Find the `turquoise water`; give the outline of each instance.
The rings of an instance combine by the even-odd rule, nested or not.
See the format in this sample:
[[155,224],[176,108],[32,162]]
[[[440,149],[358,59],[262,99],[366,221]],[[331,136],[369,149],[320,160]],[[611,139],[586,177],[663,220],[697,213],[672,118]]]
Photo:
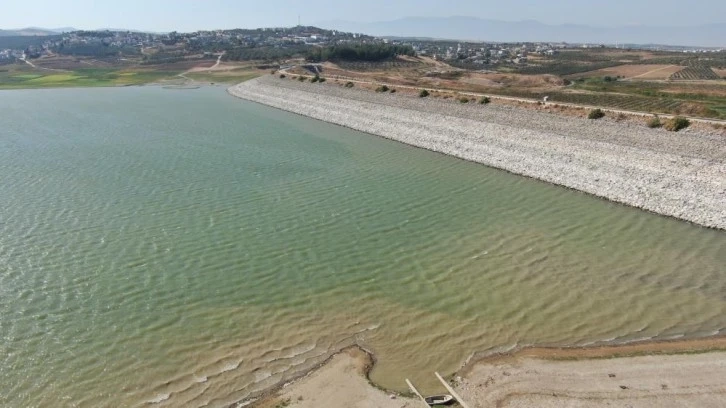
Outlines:
[[726,234],[599,200],[586,195],[232,98],[219,88],[180,90],[145,88],[0,91],[0,361],[0,406],[226,406],[307,369],[354,342],[372,349],[379,359],[371,378],[385,387],[403,389],[406,376],[425,389],[434,386],[432,371],[453,372],[474,352],[488,352],[532,344],[582,345],[647,339],[710,336],[726,331]]

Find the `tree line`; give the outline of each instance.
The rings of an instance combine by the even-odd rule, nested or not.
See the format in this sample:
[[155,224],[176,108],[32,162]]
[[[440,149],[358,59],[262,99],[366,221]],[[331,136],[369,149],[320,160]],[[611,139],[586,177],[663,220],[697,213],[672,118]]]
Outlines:
[[312,62],[331,61],[369,61],[374,62],[392,59],[399,55],[416,56],[415,52],[410,45],[393,45],[381,43],[379,44],[336,45],[325,47],[316,47],[309,50],[306,57],[307,60]]

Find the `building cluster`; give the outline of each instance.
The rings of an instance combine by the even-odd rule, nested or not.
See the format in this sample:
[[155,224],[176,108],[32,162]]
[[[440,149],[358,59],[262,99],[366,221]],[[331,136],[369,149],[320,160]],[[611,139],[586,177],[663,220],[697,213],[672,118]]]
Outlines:
[[324,45],[381,41],[362,34],[347,33],[333,30],[326,30],[314,27],[297,26],[289,28],[274,28],[201,31],[189,33],[145,33],[129,31],[77,31],[48,37],[41,41],[33,41],[36,44],[15,49],[0,49],[0,60],[20,59],[25,57],[34,58],[55,53],[62,54],[79,48],[110,47],[129,50],[134,49],[141,51],[148,49],[187,51],[191,53],[202,51],[215,51],[231,47],[270,47],[283,48],[291,46],[312,45]]
[[17,59],[21,59],[23,56],[23,50],[7,49],[4,49],[0,50],[0,62],[7,61],[13,61]]
[[551,56],[558,54],[560,49],[570,46],[564,43],[553,44],[549,43],[456,43],[437,41],[430,42],[416,42],[412,44],[415,50],[419,55],[432,57],[437,60],[448,61],[456,61],[460,63],[477,65],[520,64],[527,64],[529,56],[533,54]]

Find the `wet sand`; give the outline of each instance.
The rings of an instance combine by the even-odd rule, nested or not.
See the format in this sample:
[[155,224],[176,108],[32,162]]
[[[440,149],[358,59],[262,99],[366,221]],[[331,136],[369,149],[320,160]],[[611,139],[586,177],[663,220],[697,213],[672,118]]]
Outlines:
[[[457,391],[471,407],[608,407],[613,406],[636,407],[721,407],[726,405],[726,337],[703,339],[584,348],[529,348],[514,353],[491,356],[472,363],[453,376],[452,383]],[[383,391],[372,386],[365,377],[373,364],[370,356],[360,349],[350,348],[336,355],[328,362],[307,376],[273,392],[251,406],[265,408],[285,406],[296,407],[381,407],[385,408],[422,407],[422,402]]]
[[464,399],[473,407],[609,407],[614,406],[633,407],[723,407],[726,403],[726,351],[716,351],[699,354],[649,355],[630,357],[604,358],[577,360],[552,360],[532,355],[516,356],[498,361],[477,364],[469,373],[458,382],[457,388]]
[[252,406],[262,408],[272,408],[284,406],[307,408],[347,407],[356,408],[407,408],[422,407],[421,402],[376,388],[367,380],[367,374],[372,367],[373,361],[370,355],[361,349],[353,347],[345,350],[332,357],[326,364],[302,378],[276,391],[254,403]]

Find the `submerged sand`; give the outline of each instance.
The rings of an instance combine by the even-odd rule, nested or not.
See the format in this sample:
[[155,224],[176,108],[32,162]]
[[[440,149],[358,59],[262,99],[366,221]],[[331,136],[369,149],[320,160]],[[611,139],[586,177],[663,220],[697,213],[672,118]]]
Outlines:
[[267,76],[234,86],[228,90],[234,96],[383,137],[575,189],[653,212],[682,219],[713,228],[726,229],[726,141],[723,136],[692,131],[673,133],[660,129],[650,129],[630,123],[581,119],[509,106],[462,104],[406,95],[377,93],[356,89],[348,89],[334,83],[314,84]]

